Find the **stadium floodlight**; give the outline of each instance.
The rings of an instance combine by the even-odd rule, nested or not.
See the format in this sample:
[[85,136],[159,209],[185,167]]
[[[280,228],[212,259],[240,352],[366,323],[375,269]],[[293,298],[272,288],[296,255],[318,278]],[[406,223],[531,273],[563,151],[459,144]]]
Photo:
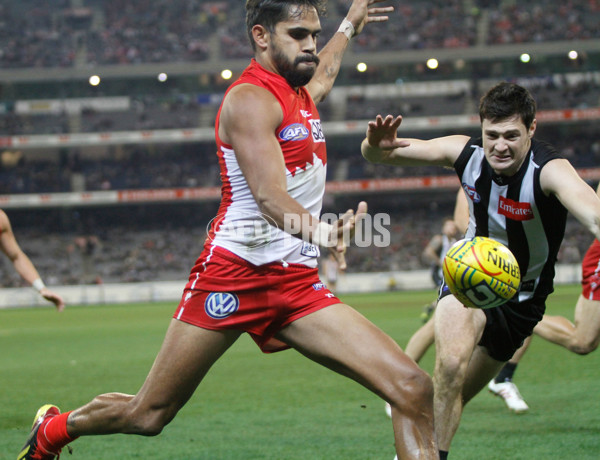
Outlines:
[[434,58],[429,58],[431,59],[428,59],[426,64],[429,69],[437,69],[439,65],[439,64],[438,60]]

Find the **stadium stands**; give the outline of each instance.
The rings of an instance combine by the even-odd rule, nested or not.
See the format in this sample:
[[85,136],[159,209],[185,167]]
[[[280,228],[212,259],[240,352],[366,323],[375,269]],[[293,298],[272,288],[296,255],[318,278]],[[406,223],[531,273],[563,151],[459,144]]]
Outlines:
[[[54,135],[210,127],[227,82],[214,75],[196,75],[187,69],[161,87],[146,69],[161,70],[164,63],[208,64],[218,70],[227,62],[247,62],[250,52],[239,0],[152,2],[148,0],[57,0],[53,2],[25,0],[0,4],[0,136]],[[573,61],[547,54],[527,67],[510,58],[447,63],[434,73],[415,61],[403,62],[401,51],[485,50],[516,44],[563,43],[570,40],[600,43],[600,8],[595,1],[565,2],[546,0],[531,3],[445,0],[399,1],[390,21],[376,32],[368,28],[351,45],[349,61],[380,54],[389,60],[360,75],[351,67],[343,68],[338,85],[319,110],[326,122],[364,121],[379,113],[402,113],[407,119],[475,114],[480,91],[497,79],[515,79],[531,88],[542,111],[594,108],[600,107],[600,77],[595,64],[600,47]],[[51,285],[122,281],[185,280],[204,239],[206,224],[216,211],[216,200],[202,202],[96,207],[8,209],[20,243]],[[141,190],[180,187],[214,187],[220,185],[212,140],[194,142],[80,146],[76,147],[10,148],[4,141],[0,159],[0,196],[79,191]],[[377,271],[425,268],[419,253],[453,205],[450,193],[434,192],[378,194],[375,210],[392,214],[390,247],[353,248],[349,253],[350,271]],[[358,151],[361,132],[328,134],[330,181],[451,174],[438,169],[381,167],[364,163]],[[600,163],[600,146],[595,118],[585,121],[540,123],[537,137],[554,143],[578,168],[594,167]],[[577,262],[590,239],[572,222],[560,255],[562,262]],[[69,74],[75,70],[114,69],[120,75],[93,89]],[[334,31],[347,5],[344,0],[329,0],[329,19],[323,23],[322,44]],[[336,211],[354,206],[358,196],[327,196],[327,210]],[[13,273],[0,267],[3,287],[21,285]],[[33,71],[39,79],[19,81],[18,70]],[[449,134],[450,130],[428,126],[426,136]],[[477,135],[476,128],[460,131]]]
[[[212,54],[227,58],[250,57],[244,24],[244,13],[238,0],[219,0],[204,2],[181,0],[158,2],[135,0],[112,1],[108,0],[56,1],[21,0],[0,5],[0,15],[3,19],[0,25],[0,68],[33,67],[67,67],[99,64],[104,65],[149,63],[180,61],[189,62],[207,60]],[[465,2],[461,0],[428,0],[417,2],[400,1],[384,31],[372,28],[359,36],[354,46],[358,53],[387,50],[463,48],[484,44],[488,45],[563,40],[600,39],[600,9],[595,1],[566,2],[547,0],[532,3],[502,2]],[[329,5],[329,18],[338,19],[345,6],[341,0],[337,0]],[[322,36],[329,37],[336,28],[328,21]]]
[[[48,210],[38,213],[26,211],[11,211],[10,216],[18,230],[17,236],[22,247],[31,257],[49,285],[58,285],[153,281],[185,281],[205,239],[208,222],[216,212],[217,203],[187,205],[155,205],[151,207],[102,208],[93,210]],[[390,212],[392,223],[386,227],[391,238],[389,247],[354,247],[347,253],[349,273],[423,269],[429,267],[421,258],[421,252],[444,218],[451,214],[454,193],[430,193],[421,196],[401,195],[379,195],[372,201],[366,196],[337,199],[326,208],[325,212],[336,212],[356,205],[358,199],[366,199],[371,205],[371,213]],[[578,263],[592,238],[573,219],[569,224],[559,258],[560,263]],[[0,263],[0,278],[4,287],[19,287],[23,282],[5,261]]]

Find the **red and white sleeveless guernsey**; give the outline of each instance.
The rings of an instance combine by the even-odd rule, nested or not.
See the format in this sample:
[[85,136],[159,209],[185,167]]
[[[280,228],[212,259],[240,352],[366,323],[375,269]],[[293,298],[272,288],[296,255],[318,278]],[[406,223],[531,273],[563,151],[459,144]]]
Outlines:
[[[217,217],[212,222],[202,255],[199,260],[209,260],[215,247],[222,247],[254,265],[262,265],[278,261],[293,264],[300,264],[313,268],[317,266],[318,248],[273,226],[263,217],[240,168],[233,147],[220,140],[218,132],[221,107],[216,118],[215,131],[222,184],[221,191],[221,202]],[[296,92],[284,78],[265,69],[253,59],[237,81],[233,83],[227,91],[240,84],[251,84],[267,89],[278,99],[283,113],[283,120],[274,133],[279,141],[285,162],[288,194],[317,218],[321,213],[326,177],[326,146],[317,109],[308,91],[302,86]]]

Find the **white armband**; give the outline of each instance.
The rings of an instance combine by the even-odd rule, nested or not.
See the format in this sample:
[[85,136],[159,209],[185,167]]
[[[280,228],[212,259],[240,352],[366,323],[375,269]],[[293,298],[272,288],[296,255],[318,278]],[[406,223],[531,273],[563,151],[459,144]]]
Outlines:
[[38,291],[39,292],[46,287],[45,284],[41,278],[38,278],[32,282],[32,287]]
[[327,247],[331,246],[330,240],[330,236],[334,228],[334,226],[325,222],[320,222],[315,229],[312,234],[312,243],[318,246]]
[[355,29],[353,25],[348,19],[344,18],[337,31],[343,33],[348,39],[349,41],[355,34]]

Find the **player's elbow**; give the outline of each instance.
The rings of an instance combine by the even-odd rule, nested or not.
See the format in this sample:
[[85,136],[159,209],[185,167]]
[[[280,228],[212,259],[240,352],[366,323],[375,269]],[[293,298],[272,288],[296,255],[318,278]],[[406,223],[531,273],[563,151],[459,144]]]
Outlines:
[[258,209],[263,216],[267,216],[270,223],[280,226],[284,225],[285,216],[282,213],[281,207],[283,202],[284,203],[289,199],[287,194],[280,194],[279,190],[273,189],[268,190],[264,189],[259,192],[254,194],[254,197],[258,207]]
[[260,211],[263,215],[272,215],[276,209],[277,204],[277,200],[274,199],[274,196],[268,193],[261,193],[255,195],[255,199],[258,207]]
[[376,149],[369,145],[366,139],[364,140],[361,146],[361,153],[364,159],[371,163],[380,163],[382,159],[381,152],[377,149]]

